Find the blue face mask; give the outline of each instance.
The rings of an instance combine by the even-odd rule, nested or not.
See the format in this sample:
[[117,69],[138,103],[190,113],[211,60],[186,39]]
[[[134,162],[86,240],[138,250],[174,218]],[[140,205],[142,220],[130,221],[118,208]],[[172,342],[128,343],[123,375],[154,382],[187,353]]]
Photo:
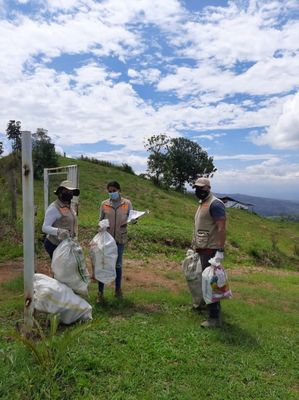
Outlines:
[[109,195],[109,196],[111,200],[118,200],[119,198],[119,192],[112,192],[107,194]]

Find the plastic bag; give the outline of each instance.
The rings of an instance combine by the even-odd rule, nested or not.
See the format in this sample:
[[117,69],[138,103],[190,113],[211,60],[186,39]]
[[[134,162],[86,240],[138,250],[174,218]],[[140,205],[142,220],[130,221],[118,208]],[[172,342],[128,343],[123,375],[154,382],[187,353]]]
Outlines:
[[211,265],[205,269],[202,273],[202,287],[203,297],[207,305],[221,300],[228,299],[232,297],[232,293],[229,287],[227,275],[224,269],[221,265]]
[[78,320],[92,320],[92,308],[90,304],[79,296],[74,293],[73,290],[64,284],[54,279],[42,274],[37,274],[34,275],[33,287],[34,285],[34,308],[39,311],[46,312],[52,314],[60,314],[60,321],[66,324],[71,324]]
[[86,265],[82,249],[79,243],[70,238],[68,238],[61,242],[55,250],[52,259],[51,268],[54,274],[54,278],[70,287],[75,292],[82,295],[87,295],[88,293],[89,274]]
[[192,298],[193,305],[195,308],[200,306],[201,302],[203,298],[202,293],[202,268],[200,259],[199,254],[195,252],[191,249],[189,249],[186,254],[186,257],[182,264],[182,269],[184,273],[188,287],[190,291]]
[[[105,229],[105,224],[100,225],[102,229],[91,241],[90,244],[90,249],[89,253],[90,255],[95,277],[97,280],[105,284],[109,283],[115,280],[116,276],[116,263],[118,255],[118,251],[116,243],[114,239]],[[100,221],[102,222],[106,220]]]

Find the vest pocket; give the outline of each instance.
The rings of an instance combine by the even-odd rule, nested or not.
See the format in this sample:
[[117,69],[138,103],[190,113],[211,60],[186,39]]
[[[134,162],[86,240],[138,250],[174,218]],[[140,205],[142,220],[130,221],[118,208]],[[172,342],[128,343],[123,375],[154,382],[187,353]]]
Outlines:
[[206,248],[209,240],[209,231],[199,230],[198,230],[196,234],[196,247],[201,248]]

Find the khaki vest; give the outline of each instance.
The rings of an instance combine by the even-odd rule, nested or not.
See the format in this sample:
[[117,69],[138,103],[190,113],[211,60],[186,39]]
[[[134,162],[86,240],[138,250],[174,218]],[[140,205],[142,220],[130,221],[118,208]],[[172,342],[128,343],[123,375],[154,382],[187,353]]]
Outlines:
[[213,219],[210,214],[210,206],[213,201],[218,200],[211,192],[208,197],[200,204],[195,215],[195,225],[193,239],[193,244],[196,249],[216,249],[219,247],[218,238],[218,234],[217,227]]
[[[60,218],[54,222],[52,226],[57,228],[66,229],[71,232],[70,233],[70,237],[74,237],[76,230],[77,219],[75,211],[72,208],[68,207],[58,199],[51,204],[53,205],[57,208],[61,215],[61,218]],[[60,242],[56,236],[51,235],[47,235],[47,239],[52,243],[57,246]]]
[[104,215],[104,219],[108,219],[110,225],[107,231],[112,235],[117,243],[121,244],[125,244],[127,241],[127,222],[129,210],[129,206],[130,202],[125,198],[121,198],[119,205],[115,208],[110,204],[110,199],[103,201],[101,205],[102,211]]

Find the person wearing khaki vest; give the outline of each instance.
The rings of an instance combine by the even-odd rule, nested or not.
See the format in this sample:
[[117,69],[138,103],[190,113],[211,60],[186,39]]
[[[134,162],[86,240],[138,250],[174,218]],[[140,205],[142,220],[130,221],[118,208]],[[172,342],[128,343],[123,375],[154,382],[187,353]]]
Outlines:
[[69,237],[74,237],[75,235],[77,224],[77,218],[75,210],[71,206],[71,201],[74,196],[79,196],[80,192],[79,188],[75,188],[71,181],[66,180],[62,182],[54,193],[57,195],[57,200],[50,204],[46,211],[42,229],[43,232],[47,234],[44,244],[44,246],[50,257],[52,260],[53,253],[61,241]]
[[[107,218],[109,221],[109,227],[107,230],[114,238],[116,242],[118,251],[118,257],[116,263],[115,295],[116,297],[121,298],[122,296],[121,282],[122,278],[122,262],[125,245],[127,242],[127,222],[129,214],[132,209],[132,205],[130,201],[122,196],[120,193],[121,190],[120,185],[117,181],[112,181],[107,184],[107,189],[109,198],[101,203],[100,212],[100,221]],[[100,281],[98,284],[99,291],[97,301],[99,303],[104,303],[104,284]]]
[[[203,270],[210,265],[209,260],[214,257],[218,259],[219,262],[224,259],[224,250],[226,231],[226,218],[225,207],[221,200],[217,199],[212,193],[209,179],[205,178],[198,178],[195,182],[193,186],[196,196],[199,200],[200,204],[195,215],[193,240],[192,245],[195,251],[199,254]],[[208,320],[203,322],[201,326],[205,328],[216,327],[221,326],[220,306],[220,302],[216,302],[208,305],[208,311],[209,313]],[[198,312],[205,306],[204,301],[198,308]]]

